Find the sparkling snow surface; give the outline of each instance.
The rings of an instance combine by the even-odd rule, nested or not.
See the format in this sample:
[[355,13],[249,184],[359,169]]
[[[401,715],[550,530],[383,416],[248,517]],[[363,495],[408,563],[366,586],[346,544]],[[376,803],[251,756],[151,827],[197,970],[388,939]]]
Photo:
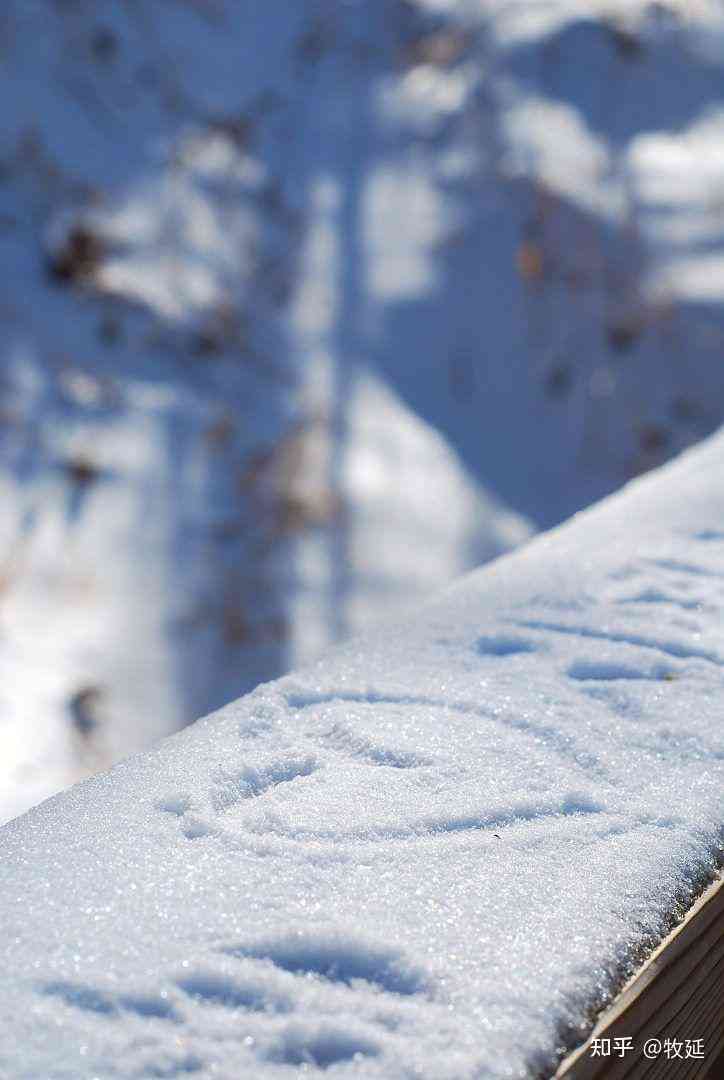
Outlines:
[[722,687],[724,656],[724,437],[719,436],[586,513],[453,586],[414,617],[338,650],[306,671],[268,685],[151,750],[51,800],[3,828],[0,860],[2,927],[0,1075],[11,1080],[195,1076],[220,1078],[312,1076],[463,1078],[550,1075],[557,1056],[584,1033],[586,1018],[716,867],[724,818]]

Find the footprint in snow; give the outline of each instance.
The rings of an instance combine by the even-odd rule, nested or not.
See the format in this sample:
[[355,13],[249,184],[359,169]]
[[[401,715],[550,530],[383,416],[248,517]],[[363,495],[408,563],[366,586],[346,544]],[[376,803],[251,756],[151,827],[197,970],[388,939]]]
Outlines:
[[269,1060],[288,1065],[316,1067],[323,1070],[344,1061],[359,1061],[366,1057],[378,1055],[381,1051],[379,1044],[372,1038],[361,1032],[347,1029],[337,1024],[324,1023],[318,1026],[308,1027],[298,1023],[289,1025],[272,1043],[265,1055]]
[[286,972],[307,977],[311,975],[327,981],[351,986],[359,980],[387,993],[399,995],[413,995],[429,991],[428,980],[420,969],[406,960],[402,953],[393,948],[360,941],[342,934],[326,933],[317,934],[301,931],[246,944],[228,946],[223,949],[224,954],[243,959],[253,959],[267,961]]
[[477,639],[474,650],[481,656],[505,657],[536,652],[541,647],[537,644],[524,638],[500,636],[484,636]]
[[225,975],[209,971],[200,970],[184,974],[176,980],[176,985],[187,995],[200,1003],[228,1008],[259,1012],[288,1012],[293,1007],[289,998],[274,991],[261,980],[246,980],[233,979]]
[[116,993],[99,989],[87,984],[67,981],[54,981],[43,984],[40,989],[44,995],[58,997],[68,1005],[79,1009],[108,1017],[115,1017],[122,1013],[133,1013],[140,1017],[159,1019],[176,1023],[180,1021],[181,1017],[177,1010],[164,996],[147,993]]
[[679,672],[674,668],[668,665],[657,665],[645,670],[641,668],[619,663],[611,662],[583,661],[575,661],[568,669],[567,673],[570,678],[577,681],[616,681],[620,680],[665,681],[674,681],[678,676]]

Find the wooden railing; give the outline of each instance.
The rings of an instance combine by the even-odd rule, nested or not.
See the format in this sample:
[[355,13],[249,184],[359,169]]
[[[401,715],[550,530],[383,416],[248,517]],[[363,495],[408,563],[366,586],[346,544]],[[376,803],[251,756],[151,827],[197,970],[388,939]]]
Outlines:
[[564,1060],[555,1075],[555,1080],[720,1080],[724,1077],[724,879],[720,875],[701,896],[682,921],[653,953],[600,1018],[587,1041]]

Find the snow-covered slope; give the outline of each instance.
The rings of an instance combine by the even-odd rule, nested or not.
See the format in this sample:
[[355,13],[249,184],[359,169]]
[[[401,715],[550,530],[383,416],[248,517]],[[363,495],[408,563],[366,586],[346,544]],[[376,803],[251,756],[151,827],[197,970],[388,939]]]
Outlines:
[[[185,499],[184,475],[174,485],[154,406],[84,431],[79,445],[92,445],[95,463],[106,459],[108,478],[79,495],[83,517],[69,520],[62,477],[30,482],[27,492],[5,485],[6,504],[20,515],[26,505],[37,518],[27,532],[9,515],[5,522],[9,568],[2,614],[8,635],[1,644],[0,823],[83,777],[145,746],[203,712],[289,666],[315,658],[334,640],[412,604],[432,587],[511,548],[531,534],[530,526],[470,480],[448,444],[369,373],[360,371],[349,396],[348,441],[340,483],[346,499],[348,561],[344,572],[335,573],[329,538],[312,517],[332,513],[328,477],[329,440],[322,424],[282,442],[277,458],[260,463],[257,496],[244,519],[234,519],[230,502],[235,467],[218,448],[218,506],[200,478],[196,502]],[[274,531],[280,499],[287,499],[289,516],[313,515],[292,542],[282,526]],[[173,546],[182,546],[183,560],[169,568]],[[215,535],[208,550],[200,537]],[[197,409],[187,402],[189,422]],[[248,565],[241,557],[251,544]]]
[[306,1075],[454,1080],[549,1075],[564,1046],[578,1041],[593,1010],[713,872],[723,854],[724,758],[721,722],[724,653],[724,435],[719,436],[515,553],[460,581],[414,615],[340,648],[315,665],[256,691],[149,751],[38,806],[0,832],[2,963],[0,967],[0,1074],[4,1080],[105,1080],[191,1075],[215,1080]]
[[[329,52],[324,12],[279,0],[254,11],[230,2],[160,5],[9,0],[1,12],[0,257],[3,272],[0,443],[2,638],[0,645],[0,821],[313,655],[398,603],[408,603],[529,534],[532,528],[484,490],[432,427],[366,369],[361,308],[350,272],[339,272],[354,224],[340,215],[343,190],[366,144],[339,151],[338,128],[350,129],[382,61],[349,68],[345,94],[329,94],[358,39],[373,40],[377,29],[331,11],[335,57],[317,83],[317,55]],[[419,534],[423,495],[439,500],[442,512],[425,516],[426,544],[412,560],[410,537]],[[397,23],[378,39],[387,56]]]
[[403,604],[420,598],[537,527],[548,527],[713,430],[722,419],[721,194],[723,171],[721,4],[482,0],[275,0],[256,6],[228,0],[5,0],[0,11],[0,378],[1,612],[0,781],[2,818],[284,671]]

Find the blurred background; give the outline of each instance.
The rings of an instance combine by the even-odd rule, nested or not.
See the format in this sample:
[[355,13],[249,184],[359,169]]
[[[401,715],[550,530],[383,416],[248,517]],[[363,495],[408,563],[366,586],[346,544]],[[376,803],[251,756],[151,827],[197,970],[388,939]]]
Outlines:
[[704,0],[658,3],[559,0],[3,0],[0,12],[0,672],[0,821],[320,653],[330,644],[406,610],[452,578],[555,524],[717,428],[724,401],[724,3]]

